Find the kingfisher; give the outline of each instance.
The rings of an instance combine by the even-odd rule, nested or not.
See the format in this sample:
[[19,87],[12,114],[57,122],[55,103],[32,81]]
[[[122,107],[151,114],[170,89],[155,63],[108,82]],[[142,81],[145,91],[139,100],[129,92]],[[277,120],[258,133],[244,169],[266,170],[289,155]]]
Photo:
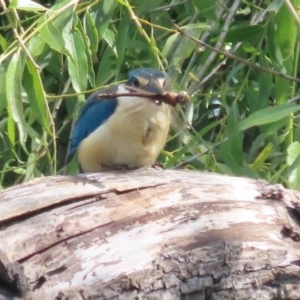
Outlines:
[[[76,153],[80,168],[84,172],[98,172],[107,169],[114,169],[125,168],[132,169],[152,166],[156,161],[159,154],[165,146],[170,126],[171,114],[171,106],[167,103],[158,99],[153,99],[153,95],[162,95],[166,90],[166,73],[153,68],[141,68],[130,71],[126,82],[98,90],[88,97],[80,113],[72,131],[70,139],[70,147],[68,155],[69,161]],[[152,94],[152,98],[146,96]]]

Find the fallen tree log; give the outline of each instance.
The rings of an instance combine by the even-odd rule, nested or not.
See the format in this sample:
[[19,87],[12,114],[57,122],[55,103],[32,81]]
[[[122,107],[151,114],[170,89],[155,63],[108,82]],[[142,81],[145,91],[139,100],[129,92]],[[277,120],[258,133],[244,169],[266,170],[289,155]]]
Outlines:
[[280,185],[273,186],[261,181],[200,172],[145,169],[131,171],[109,172],[72,176],[60,176],[40,178],[2,191],[0,197],[0,299],[24,298],[33,299],[226,299],[300,299],[300,236],[299,232],[300,214],[300,193],[285,189]]

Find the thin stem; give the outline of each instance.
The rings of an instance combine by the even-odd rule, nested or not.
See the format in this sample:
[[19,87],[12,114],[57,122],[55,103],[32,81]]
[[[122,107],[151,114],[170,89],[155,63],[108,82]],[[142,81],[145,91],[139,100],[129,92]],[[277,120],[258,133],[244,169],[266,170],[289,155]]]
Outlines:
[[299,27],[300,25],[300,19],[298,15],[298,14],[290,1],[291,0],[284,0],[284,2],[287,7],[291,13],[295,21],[298,25]]
[[[228,32],[231,25],[234,19],[234,16],[241,3],[241,0],[236,0],[238,1],[234,1],[234,2],[228,13],[221,32],[217,41],[214,47],[216,49],[221,49]],[[215,52],[210,53],[208,57],[203,66],[202,65],[199,71],[198,70],[197,76],[201,79],[211,64],[215,59],[217,55],[217,51],[213,51]],[[192,83],[189,89],[191,94],[197,89],[197,87],[198,83],[197,82],[193,83]]]
[[[64,6],[50,14],[44,22],[38,26],[37,26],[35,30],[31,31],[30,30],[33,26],[33,25],[24,32],[21,37],[24,44],[25,44],[34,36],[38,33],[40,32],[40,30],[54,19],[67,9],[73,6],[79,2],[79,0],[73,0],[68,3]],[[15,52],[18,45],[15,46],[8,51],[2,55],[0,57],[0,64],[6,59],[13,53]],[[4,1],[4,0],[0,0],[0,2],[3,7]],[[27,35],[26,37],[27,32],[31,32]]]
[[133,88],[130,87],[131,90],[132,88],[132,92],[122,93],[100,93],[96,96],[99,98],[107,98],[128,97],[137,97],[146,98],[152,100],[155,104],[159,105],[163,102],[172,106],[176,106],[178,104],[184,104],[188,103],[190,99],[186,92],[183,91],[179,93],[171,92],[165,92],[161,94],[153,93],[149,93]]
[[156,55],[155,56],[159,65],[159,67],[163,69],[163,65],[160,59],[159,58],[159,51],[157,47],[153,47],[151,39],[147,34],[143,28],[139,19],[135,14],[130,5],[128,1],[129,0],[124,0],[124,3],[126,3],[126,7],[128,11],[131,18],[136,25],[137,28],[140,33],[145,39],[150,46],[155,52]]
[[271,74],[272,75],[282,77],[282,78],[300,83],[300,79],[296,78],[296,77],[269,69],[252,63],[247,60],[246,60],[231,53],[231,52],[218,49],[204,42],[189,35],[179,27],[175,24],[174,23],[174,27],[183,35],[186,36],[193,41],[205,48],[213,51],[217,53],[225,56],[236,61],[238,61],[254,69]]

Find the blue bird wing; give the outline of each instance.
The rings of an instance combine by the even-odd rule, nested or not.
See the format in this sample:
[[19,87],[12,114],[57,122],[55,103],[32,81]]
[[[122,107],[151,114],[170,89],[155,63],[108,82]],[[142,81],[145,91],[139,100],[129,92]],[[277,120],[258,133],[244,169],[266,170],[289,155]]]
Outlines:
[[111,90],[102,90],[94,93],[87,99],[77,120],[72,131],[70,141],[70,147],[67,159],[68,162],[76,152],[78,147],[82,141],[108,119],[114,112],[116,108],[118,103],[116,98],[100,99],[96,96],[101,92],[111,92]]

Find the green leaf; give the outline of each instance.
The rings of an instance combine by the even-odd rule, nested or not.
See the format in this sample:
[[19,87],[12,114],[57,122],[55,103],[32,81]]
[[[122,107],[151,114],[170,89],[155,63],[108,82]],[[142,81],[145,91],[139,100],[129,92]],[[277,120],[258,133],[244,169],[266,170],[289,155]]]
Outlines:
[[[280,66],[278,70],[284,73],[291,74],[294,72],[294,62],[295,44],[297,41],[297,27],[293,19],[289,10],[286,5],[283,5],[279,11],[276,17],[276,21],[277,25],[275,31],[275,42],[276,48],[275,52],[278,64]],[[290,96],[290,85],[288,81],[278,77],[276,80],[275,85],[276,97],[279,104],[285,103]]]
[[242,23],[231,27],[226,36],[226,42],[233,42],[248,41],[253,38],[261,36],[265,29],[265,25],[250,25],[247,23]]
[[118,0],[116,1],[122,5],[127,6],[128,6],[126,2],[122,0]]
[[273,12],[277,13],[282,5],[283,3],[283,1],[281,0],[273,0],[267,8],[267,11],[272,12]]
[[47,10],[47,8],[33,1],[29,0],[14,0],[10,3],[9,8],[13,8],[19,10],[36,12],[39,11],[43,11]]
[[236,162],[238,162],[241,167],[243,164],[243,133],[236,130],[236,128],[239,123],[241,118],[240,113],[238,107],[238,106],[235,101],[232,106],[228,117],[227,128],[229,134],[228,135],[228,141],[226,142],[230,147],[230,151]]
[[194,31],[195,29],[197,30],[201,29],[199,30],[211,30],[211,26],[205,23],[197,22],[199,23],[193,23],[181,26],[181,29],[186,31],[186,30],[190,31]]
[[283,104],[287,102],[287,101],[290,97],[290,83],[285,79],[280,77],[276,77],[275,80],[274,88],[277,101],[278,104]]
[[55,25],[52,21],[49,21],[46,25],[42,27],[40,31],[42,37],[49,46],[53,49],[59,52],[66,52],[65,49],[64,41],[60,30]]
[[300,154],[300,142],[296,141],[290,145],[289,146],[287,150],[287,164],[288,166],[292,166]]
[[86,90],[87,84],[88,62],[87,57],[85,51],[86,51],[83,38],[79,30],[76,29],[68,34],[64,31],[65,45],[68,50],[69,54],[67,57],[68,63],[68,68],[73,86],[76,92],[80,92]]
[[[272,93],[273,85],[273,78],[270,74],[263,72],[261,72],[258,77],[259,83],[259,96],[258,96],[260,103],[261,101],[260,108],[266,107],[269,101],[269,98]],[[268,67],[268,65],[263,61],[265,60],[261,59],[261,63],[259,63],[263,66]]]
[[102,37],[106,42],[112,49],[116,56],[117,54],[115,43],[115,35],[113,31],[107,28],[104,32],[103,31]]
[[34,114],[36,119],[42,126],[45,131],[49,133],[49,122],[47,116],[47,100],[44,91],[43,86],[40,75],[30,59],[27,58],[26,63],[26,67],[24,73],[24,80],[23,78],[24,87],[27,93],[29,99],[30,105],[30,112]]
[[[111,48],[107,46],[104,50],[98,65],[97,68],[96,82],[96,86],[99,86],[104,84],[108,84],[112,78],[116,75],[116,66],[115,68],[116,63],[116,59]],[[107,70],[104,73],[103,70]]]
[[34,152],[33,152],[29,154],[26,166],[25,179],[27,181],[28,181],[34,178],[35,162],[36,159],[35,154]]
[[27,137],[27,125],[24,116],[23,112],[22,93],[22,79],[23,71],[21,59],[21,54],[19,49],[13,56],[8,66],[7,72],[6,83],[6,90],[8,106],[8,112],[15,122],[18,128],[19,133],[19,137],[21,145],[25,148],[25,144]]
[[40,18],[38,22],[39,26],[41,26],[40,31],[41,36],[50,47],[58,52],[68,54],[67,49],[66,51],[65,43],[62,32],[63,30],[71,20],[72,15],[72,11],[66,11],[58,16],[54,21],[50,20],[49,19],[50,15],[51,17],[53,13],[52,11],[51,14],[46,13]]
[[9,140],[12,146],[14,146],[16,141],[16,136],[15,123],[10,109],[8,105],[8,112],[7,127],[7,131]]
[[[83,39],[84,45],[84,51],[86,55],[88,68],[88,79],[92,87],[96,86],[95,85],[95,74],[93,66],[93,59],[92,55],[93,55],[89,46],[90,42],[82,24],[80,20],[78,20],[78,24],[77,22],[78,28]],[[96,53],[93,54],[96,55]]]
[[166,1],[164,0],[153,0],[149,1],[139,1],[139,5],[135,7],[135,13],[138,15],[145,13],[145,14],[149,14],[149,11],[155,10],[161,6]]
[[[0,115],[1,115],[3,111],[6,107],[7,103],[6,98],[6,88],[5,84],[2,84],[2,87],[0,89]],[[5,82],[6,78],[6,72],[4,66],[0,64],[0,82],[3,83]]]
[[30,40],[28,44],[28,49],[32,56],[33,57],[37,57],[45,53],[45,49],[47,46],[47,42],[46,44],[45,38],[43,38],[41,34],[39,34],[30,39]]
[[[271,123],[267,125],[264,125],[263,128],[259,134],[252,137],[251,142],[251,147],[249,151],[248,150],[249,155],[252,157],[252,161],[257,155],[257,151],[258,152],[264,147],[265,147],[267,141],[273,140],[273,145],[274,147],[280,143],[279,138],[277,135],[277,133],[282,130],[281,129],[285,127],[287,122],[285,118],[284,118],[279,121]],[[274,141],[275,137],[276,141]]]
[[269,159],[270,155],[272,154],[274,150],[273,148],[274,148],[272,143],[268,143],[260,152],[255,159],[255,160],[251,166],[251,169],[254,170],[258,170],[263,167],[264,164],[267,159]]
[[300,110],[300,106],[298,105],[284,104],[285,105],[280,105],[266,108],[258,111],[254,113],[242,121],[240,123],[237,128],[237,130],[245,130],[249,128],[254,126],[258,126],[275,122],[290,115],[292,113],[294,113]]
[[103,12],[106,14],[111,14],[113,10],[114,10],[117,5],[115,1],[108,0],[104,0],[103,3]]
[[291,15],[290,11],[286,5],[283,5],[279,11],[277,15],[276,22],[277,20],[276,34],[275,39],[276,37],[276,43],[279,47],[281,51],[283,57],[283,61],[279,59],[279,62],[285,66],[287,72],[291,73],[293,69],[294,51],[295,44],[297,40],[297,26],[294,19]]
[[130,25],[129,16],[125,15],[122,19],[122,21],[117,29],[118,34],[116,36],[116,46],[118,55],[117,66],[118,69],[121,68],[124,63],[124,61],[126,54],[126,50],[128,46],[128,37],[130,30]]
[[208,0],[193,0],[194,5],[198,8],[201,16],[203,15],[204,16],[210,19],[215,20],[217,19],[216,13],[216,1]]
[[191,43],[189,39],[185,37],[182,37],[179,33],[175,33],[168,38],[163,48],[162,53],[163,57],[170,57],[172,58],[174,62],[173,63],[176,67],[180,67],[182,62],[191,55],[192,51],[198,46],[194,43]]
[[72,7],[75,7],[78,1],[70,0],[60,0],[58,1],[54,1],[55,3],[51,6],[51,10],[54,11],[60,10],[61,8],[66,7],[67,10],[69,10],[69,12],[72,12]]
[[289,146],[287,150],[287,165],[289,166],[288,175],[289,188],[298,189],[300,188],[300,179],[299,181],[300,175],[300,144],[297,140],[297,142],[295,142],[290,145]]
[[[171,57],[176,67],[180,67],[181,63],[192,54],[193,50],[199,46],[190,40],[190,39],[182,35],[177,32],[177,33],[171,35],[166,41],[162,50],[162,56],[166,58]],[[184,26],[185,32],[190,36],[198,38],[200,33],[205,29],[211,28],[207,24],[199,23],[194,23]]]
[[90,13],[88,11],[85,13],[84,20],[84,29],[86,33],[88,41],[89,41],[89,47],[92,54],[94,54],[97,52],[99,43],[99,39],[98,32],[96,28],[95,24],[92,18]]
[[5,51],[7,49],[8,45],[8,41],[0,34],[0,45],[3,51]]
[[259,54],[259,50],[252,45],[249,41],[244,41],[242,45],[241,45],[244,52],[249,53],[251,53],[257,55]]
[[232,172],[233,174],[238,175],[245,175],[253,177],[256,177],[256,175],[248,166],[245,161],[243,150],[243,139],[244,137],[242,132],[236,130],[237,126],[240,121],[240,115],[237,103],[233,103],[231,107],[230,113],[228,117],[227,128],[228,136],[227,140],[222,142],[220,146],[218,155],[220,156],[221,160],[225,162],[227,166]]

